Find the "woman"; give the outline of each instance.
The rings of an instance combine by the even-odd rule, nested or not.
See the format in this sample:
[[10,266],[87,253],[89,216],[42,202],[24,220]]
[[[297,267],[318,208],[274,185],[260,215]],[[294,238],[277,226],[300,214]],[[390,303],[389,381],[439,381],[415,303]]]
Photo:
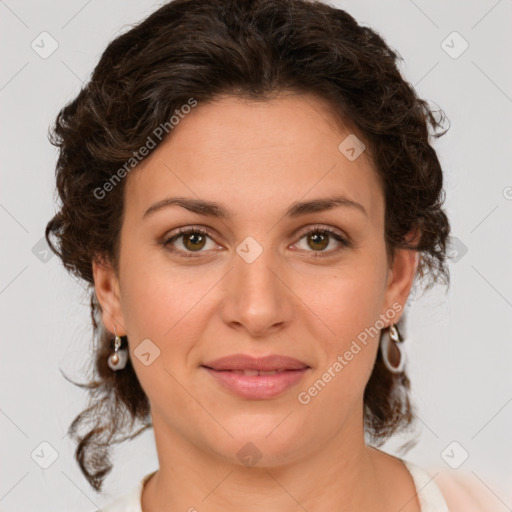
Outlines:
[[440,136],[441,122],[397,71],[397,55],[372,29],[358,25],[348,13],[321,3],[298,0],[226,1],[174,0],[108,45],[86,87],[58,116],[51,142],[60,148],[56,175],[62,207],[46,228],[46,237],[67,268],[91,286],[92,321],[98,341],[90,407],[75,419],[69,431],[78,441],[76,456],[84,475],[97,491],[110,470],[109,445],[153,427],[160,466],[129,493],[103,511],[246,510],[367,510],[417,512],[454,510],[455,503],[421,467],[376,449],[384,440],[410,426],[414,418],[402,349],[404,310],[413,286],[450,282],[445,262],[449,222],[443,210],[443,171],[428,138]]

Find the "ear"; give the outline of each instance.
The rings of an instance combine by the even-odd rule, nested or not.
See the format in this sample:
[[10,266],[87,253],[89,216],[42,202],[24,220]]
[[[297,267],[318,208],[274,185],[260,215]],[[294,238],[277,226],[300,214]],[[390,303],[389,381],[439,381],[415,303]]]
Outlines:
[[[395,259],[388,273],[388,279],[386,287],[384,304],[385,308],[383,312],[393,309],[392,305],[398,303],[402,306],[400,311],[403,311],[411,290],[414,279],[416,274],[419,261],[419,252],[413,250],[399,249],[395,251]],[[393,321],[394,324],[399,320],[400,316]]]
[[102,308],[102,320],[105,327],[114,335],[114,328],[119,336],[126,336],[126,329],[120,301],[120,291],[119,282],[114,269],[111,264],[107,262],[102,258],[98,258],[93,260],[92,266],[96,296]]

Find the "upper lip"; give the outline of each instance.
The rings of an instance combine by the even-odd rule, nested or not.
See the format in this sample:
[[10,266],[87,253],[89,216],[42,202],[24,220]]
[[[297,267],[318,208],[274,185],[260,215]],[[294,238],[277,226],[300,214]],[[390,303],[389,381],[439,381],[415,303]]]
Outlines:
[[258,370],[262,371],[283,370],[295,370],[309,368],[307,364],[297,359],[282,355],[270,355],[263,357],[255,357],[244,354],[236,354],[224,357],[202,364],[206,367],[217,370]]

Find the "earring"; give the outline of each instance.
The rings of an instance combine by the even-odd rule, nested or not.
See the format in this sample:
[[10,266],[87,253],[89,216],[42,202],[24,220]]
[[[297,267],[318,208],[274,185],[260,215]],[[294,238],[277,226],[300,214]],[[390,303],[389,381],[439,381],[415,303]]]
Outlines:
[[[382,333],[380,348],[384,364],[389,371],[393,373],[400,373],[404,371],[405,363],[405,353],[400,344],[404,341],[400,337],[398,330],[394,324],[391,324],[388,330]],[[391,351],[395,353],[390,356]]]
[[109,355],[108,360],[108,364],[110,368],[114,371],[120,370],[125,368],[127,361],[128,357],[128,353],[126,349],[119,350],[121,343],[121,338],[117,334],[115,326],[115,342],[114,353]]

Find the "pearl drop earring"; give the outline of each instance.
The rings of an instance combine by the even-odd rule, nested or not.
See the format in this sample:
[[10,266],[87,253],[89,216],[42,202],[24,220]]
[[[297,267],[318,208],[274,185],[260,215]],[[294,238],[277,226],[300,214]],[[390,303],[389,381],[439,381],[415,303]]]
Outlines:
[[115,326],[115,340],[114,353],[109,355],[108,360],[108,365],[113,371],[117,371],[125,368],[128,358],[128,350],[124,349],[119,350],[121,343],[121,338],[117,334]]

